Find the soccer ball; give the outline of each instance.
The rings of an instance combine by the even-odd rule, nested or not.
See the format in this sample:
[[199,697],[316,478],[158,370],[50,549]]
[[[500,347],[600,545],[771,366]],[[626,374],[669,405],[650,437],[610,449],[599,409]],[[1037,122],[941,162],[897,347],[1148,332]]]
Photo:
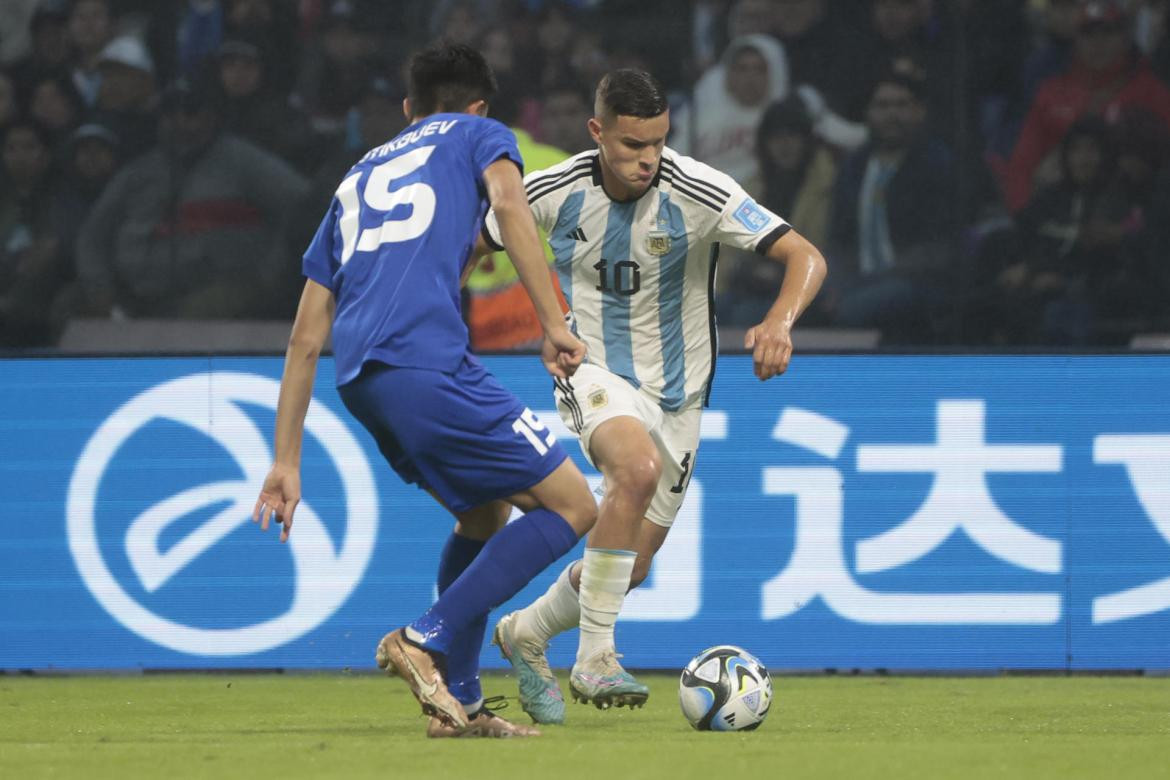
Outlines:
[[773,695],[771,680],[765,667],[751,654],[736,646],[720,645],[705,650],[690,661],[681,674],[679,692],[680,703],[683,714],[696,730],[733,731],[752,730],[758,728],[768,713]]

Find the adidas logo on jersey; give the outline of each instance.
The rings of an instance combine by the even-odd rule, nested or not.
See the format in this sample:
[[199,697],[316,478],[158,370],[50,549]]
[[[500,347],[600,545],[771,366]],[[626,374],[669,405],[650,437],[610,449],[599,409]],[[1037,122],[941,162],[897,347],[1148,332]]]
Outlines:
[[577,241],[588,241],[588,240],[583,230],[579,227],[567,234],[567,237],[573,239]]

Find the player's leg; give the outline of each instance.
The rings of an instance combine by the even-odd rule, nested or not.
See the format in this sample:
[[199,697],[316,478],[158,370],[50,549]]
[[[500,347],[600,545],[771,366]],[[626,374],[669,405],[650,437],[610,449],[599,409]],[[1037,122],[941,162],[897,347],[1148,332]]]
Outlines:
[[[386,401],[414,391],[427,374],[392,369],[388,366],[371,362],[366,365],[358,378],[338,388],[341,399],[352,415],[370,432],[386,460],[406,483],[428,488],[426,480],[395,428],[395,405]],[[408,641],[401,628],[384,635],[377,645],[375,659],[379,668],[402,677],[421,706],[424,713],[440,719],[454,728],[465,728],[468,724],[466,713],[460,703],[448,691],[441,670],[444,660]]]
[[[462,512],[455,513],[456,523],[440,554],[437,578],[437,592],[441,595],[449,588],[475,559],[492,536],[505,525],[512,508],[507,502],[496,501]],[[487,618],[486,613],[475,620],[456,636],[447,655],[446,681],[448,689],[463,706],[469,716],[482,705],[483,696],[479,677],[478,660]]]
[[557,512],[538,508],[493,537],[423,616],[382,638],[376,655],[379,666],[402,675],[427,714],[435,715],[457,729],[468,726],[467,713],[447,689],[440,670],[455,638],[494,606],[510,598],[534,575],[574,546],[596,519],[596,507],[582,475],[555,441],[536,438],[537,420],[475,360],[467,360],[456,374],[373,365],[359,379],[339,389],[347,406],[376,437],[391,463],[408,482],[416,482],[432,491],[454,512],[462,512],[540,483],[559,496]]
[[[578,559],[567,566],[550,588],[529,606],[502,618],[495,629],[493,640],[513,666],[521,685],[521,705],[539,723],[562,722],[564,716],[563,703],[558,709],[554,704],[561,699],[555,677],[549,672],[545,651],[552,637],[577,626],[580,620],[579,585],[583,563]],[[653,435],[662,457],[663,471],[645,518],[641,519],[635,548],[637,556],[631,576],[630,588],[637,587],[648,575],[653,557],[661,547],[684,500],[697,447],[701,412],[696,408],[665,415]],[[545,670],[542,674],[532,674],[533,669]]]
[[576,700],[592,702],[602,707],[643,704],[650,691],[621,668],[615,648],[614,627],[630,583],[637,555],[636,546],[639,527],[649,506],[661,474],[661,461],[658,450],[642,421],[629,415],[606,420],[593,431],[589,443],[591,458],[605,478],[605,493],[600,506],[597,525],[590,536],[579,573],[580,633],[577,655],[570,677],[570,688]]
[[[528,726],[512,723],[494,712],[492,704],[502,696],[484,700],[479,677],[479,660],[488,616],[486,612],[456,636],[447,655],[446,681],[448,689],[463,706],[468,718],[468,727],[462,728],[454,727],[435,717],[430,718],[426,733],[430,738],[513,737],[538,736],[540,732]],[[437,583],[438,593],[443,593],[474,560],[490,538],[505,525],[514,507],[503,501],[495,501],[455,515],[457,522],[440,555]]]

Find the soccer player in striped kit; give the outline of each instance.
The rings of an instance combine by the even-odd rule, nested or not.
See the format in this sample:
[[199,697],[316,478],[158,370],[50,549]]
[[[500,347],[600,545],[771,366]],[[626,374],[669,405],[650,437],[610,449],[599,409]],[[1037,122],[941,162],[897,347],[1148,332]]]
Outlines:
[[[339,395],[349,411],[369,431],[390,465],[404,480],[427,490],[455,516],[457,523],[439,558],[438,600],[419,618],[383,637],[374,653],[378,666],[402,677],[430,719],[426,731],[430,737],[528,737],[540,732],[497,716],[482,694],[478,666],[489,610],[515,595],[534,576],[574,546],[592,526],[598,510],[582,474],[536,416],[494,378],[470,352],[459,304],[460,279],[465,277],[489,201],[494,204],[521,281],[532,298],[548,345],[546,370],[567,379],[584,356],[584,347],[563,321],[522,184],[519,153],[513,133],[485,113],[498,85],[482,54],[466,46],[442,44],[425,50],[411,58],[409,95],[403,107],[412,124],[399,135],[365,154],[344,178],[302,262],[306,282],[290,338],[278,402],[274,461],[252,514],[266,531],[272,518],[282,525],[281,541],[287,541],[301,496],[300,465],[303,428],[319,355],[331,332]],[[502,501],[526,513],[505,528],[496,508]]]
[[[555,380],[555,401],[565,423],[579,434],[583,453],[604,475],[604,497],[583,560],[572,563],[545,594],[528,607],[501,618],[493,638],[517,672],[522,706],[537,723],[563,723],[565,702],[544,655],[550,637],[580,625],[580,642],[569,685],[574,698],[602,707],[642,705],[649,692],[619,665],[612,631],[626,592],[642,582],[682,503],[695,462],[702,409],[709,395],[717,348],[713,295],[719,244],[750,250],[787,266],[779,295],[764,320],[746,332],[745,347],[752,350],[755,376],[764,381],[786,370],[792,350],[791,327],[819,290],[826,271],[822,254],[780,217],[755,203],[736,181],[705,164],[679,155],[664,145],[669,129],[668,105],[660,85],[646,72],[623,68],[605,75],[598,86],[589,131],[598,146],[547,170],[531,172],[524,181],[529,203],[555,254],[555,268],[568,304],[573,331],[588,347],[586,361],[572,378]],[[499,247],[500,237],[494,213],[488,212],[479,252]]]

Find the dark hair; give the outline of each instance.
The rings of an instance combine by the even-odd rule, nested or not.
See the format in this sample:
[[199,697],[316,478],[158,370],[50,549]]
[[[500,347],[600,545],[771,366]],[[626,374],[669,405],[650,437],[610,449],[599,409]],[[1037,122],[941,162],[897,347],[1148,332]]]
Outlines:
[[804,135],[811,135],[813,127],[813,120],[803,99],[799,94],[793,93],[787,97],[769,105],[762,116],[757,131],[757,146],[760,147],[771,136],[780,132],[789,131]]
[[889,63],[888,67],[880,74],[873,84],[871,96],[875,95],[880,86],[889,84],[906,89],[914,99],[920,102],[925,102],[927,95],[927,75],[924,69],[916,62],[907,58],[898,58]]
[[640,118],[650,118],[658,116],[665,112],[669,106],[664,90],[656,79],[650,73],[629,67],[612,71],[603,76],[597,88],[594,109],[596,116],[630,116]]
[[459,111],[477,100],[490,101],[498,89],[496,78],[481,53],[467,45],[442,42],[414,55],[410,63],[410,78],[408,90],[412,113],[417,117],[448,111]]

